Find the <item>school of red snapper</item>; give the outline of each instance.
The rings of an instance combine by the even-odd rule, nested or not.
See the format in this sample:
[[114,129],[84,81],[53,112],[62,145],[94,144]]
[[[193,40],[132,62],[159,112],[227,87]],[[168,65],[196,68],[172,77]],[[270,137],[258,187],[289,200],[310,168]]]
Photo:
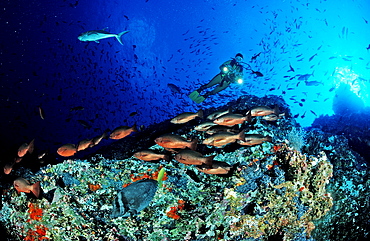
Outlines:
[[[265,121],[275,121],[283,117],[285,113],[280,113],[279,107],[276,104],[273,108],[266,106],[257,106],[250,109],[244,114],[236,113],[232,113],[231,108],[223,111],[217,111],[207,116],[205,121],[194,127],[196,131],[202,133],[207,136],[200,143],[199,139],[195,138],[191,140],[179,135],[168,133],[155,138],[154,142],[171,154],[163,153],[158,153],[149,149],[145,149],[134,153],[132,157],[145,161],[169,160],[173,159],[181,163],[188,165],[195,165],[199,171],[209,174],[228,174],[232,168],[228,163],[214,160],[215,155],[205,156],[201,153],[196,151],[199,143],[210,147],[221,148],[232,143],[236,143],[242,146],[252,146],[261,144],[264,142],[272,142],[272,137],[259,134],[247,134],[245,129],[239,130],[239,127],[246,123],[250,123],[253,117],[261,116]],[[69,143],[63,145],[57,149],[56,153],[63,157],[71,157],[80,151],[96,146],[104,139],[110,139],[117,140],[122,139],[128,136],[132,133],[138,131],[136,124],[131,127],[121,126],[114,129],[109,135],[107,130],[102,134],[93,138],[81,140],[77,145]],[[25,143],[20,146],[13,160],[7,163],[4,167],[4,174],[10,174],[15,164],[21,162],[22,158],[28,153],[32,154],[34,150],[34,139],[29,143]],[[19,192],[33,193],[38,198],[40,194],[40,181],[32,184],[26,179],[20,177],[13,181],[14,188]],[[185,112],[173,118],[170,122],[174,124],[185,124],[197,118],[203,119],[203,110],[195,112]],[[46,153],[43,153],[37,156],[40,160]]]

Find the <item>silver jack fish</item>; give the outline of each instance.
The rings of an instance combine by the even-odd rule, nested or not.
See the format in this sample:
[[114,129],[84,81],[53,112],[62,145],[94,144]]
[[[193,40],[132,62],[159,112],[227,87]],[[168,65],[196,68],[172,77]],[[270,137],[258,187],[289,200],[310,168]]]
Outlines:
[[93,41],[97,43],[99,43],[99,40],[108,38],[112,37],[116,37],[122,46],[123,44],[123,43],[121,39],[121,36],[129,32],[130,31],[124,31],[118,34],[109,33],[103,29],[104,30],[94,30],[85,32],[80,34],[77,38],[81,41],[87,42],[85,41]]

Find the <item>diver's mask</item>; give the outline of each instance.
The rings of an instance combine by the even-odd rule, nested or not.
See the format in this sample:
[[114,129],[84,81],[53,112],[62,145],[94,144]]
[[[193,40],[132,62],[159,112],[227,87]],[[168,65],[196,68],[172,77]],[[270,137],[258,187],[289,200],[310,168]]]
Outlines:
[[242,57],[238,55],[238,56],[235,57],[235,61],[238,63],[242,62],[243,58]]

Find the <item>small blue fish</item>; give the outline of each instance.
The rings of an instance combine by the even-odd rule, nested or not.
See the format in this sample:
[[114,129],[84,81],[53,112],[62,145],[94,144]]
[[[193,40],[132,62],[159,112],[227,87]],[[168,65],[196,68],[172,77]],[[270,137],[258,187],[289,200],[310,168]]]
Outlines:
[[315,81],[305,81],[306,86],[317,86],[321,84],[324,85],[324,83],[323,82]]
[[257,78],[258,77],[263,77],[264,76],[261,72],[257,71],[253,71],[252,69],[252,74],[255,74]]
[[181,94],[181,89],[177,86],[175,84],[169,83],[168,82],[167,86],[172,92],[174,94]]
[[317,57],[317,53],[315,54],[309,58],[309,63],[316,55]]
[[312,74],[303,74],[305,75],[300,75],[298,79],[299,80],[305,80],[306,81],[307,80],[312,76],[314,75]]

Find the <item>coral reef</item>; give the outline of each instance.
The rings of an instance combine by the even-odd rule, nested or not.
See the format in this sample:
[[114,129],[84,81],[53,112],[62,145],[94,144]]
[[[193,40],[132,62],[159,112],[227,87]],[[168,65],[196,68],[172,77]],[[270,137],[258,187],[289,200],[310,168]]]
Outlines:
[[[327,192],[326,185],[329,181],[332,175],[332,166],[323,152],[319,157],[309,157],[283,144],[281,148],[267,159],[278,160],[279,164],[270,171],[262,164],[255,171],[250,167],[245,168],[243,172],[248,174],[242,176],[252,176],[248,173],[261,170],[270,172],[267,176],[268,180],[260,181],[260,185],[254,190],[245,194],[233,191],[232,196],[229,189],[226,198],[230,203],[231,209],[227,212],[227,216],[235,217],[231,223],[231,228],[230,232],[233,236],[258,238],[272,236],[279,234],[286,240],[292,240],[304,233],[309,238],[315,226],[313,222],[323,216],[332,206],[332,201],[331,194]],[[287,168],[285,178],[281,174],[280,166]],[[258,180],[265,178],[264,174],[260,174]]]
[[[3,206],[0,212],[0,221],[6,228],[8,233],[20,240],[154,240],[269,240],[312,240],[320,236],[330,240],[339,240],[334,228],[338,224],[345,226],[348,215],[358,224],[365,219],[359,212],[368,205],[361,196],[369,194],[368,171],[363,169],[356,169],[358,158],[350,151],[344,138],[315,131],[306,132],[298,127],[281,99],[271,96],[260,98],[248,96],[230,104],[235,112],[245,113],[251,106],[279,104],[281,111],[286,113],[285,118],[270,123],[257,116],[248,126],[248,133],[256,133],[272,137],[273,141],[253,146],[241,146],[235,143],[222,148],[217,148],[199,145],[198,149],[204,154],[215,155],[215,160],[226,162],[232,167],[232,171],[225,175],[212,175],[201,172],[195,167],[183,164],[174,160],[147,162],[131,157],[135,151],[145,148],[164,153],[164,148],[154,144],[154,138],[164,131],[164,126],[169,123],[157,125],[154,134],[147,130],[137,136],[135,141],[131,138],[124,140],[113,148],[117,153],[113,156],[112,151],[92,156],[84,160],[67,160],[62,163],[45,166],[35,173],[25,168],[17,169],[12,175],[21,176],[28,179],[33,183],[40,180],[43,193],[41,198],[37,199],[26,193],[17,193],[9,183],[2,183],[2,187],[5,191],[2,195]],[[132,182],[145,179],[156,179],[163,174],[162,182],[149,205],[136,216],[114,218],[110,216],[113,205],[113,201],[121,190]],[[169,126],[167,130],[183,136],[204,139],[204,135],[193,130],[195,122],[178,127]],[[366,228],[362,225],[355,233],[339,231],[348,238],[366,236]],[[118,150],[118,146],[126,146],[122,150]],[[206,110],[206,114],[215,110]],[[164,166],[166,171],[160,172]]]

